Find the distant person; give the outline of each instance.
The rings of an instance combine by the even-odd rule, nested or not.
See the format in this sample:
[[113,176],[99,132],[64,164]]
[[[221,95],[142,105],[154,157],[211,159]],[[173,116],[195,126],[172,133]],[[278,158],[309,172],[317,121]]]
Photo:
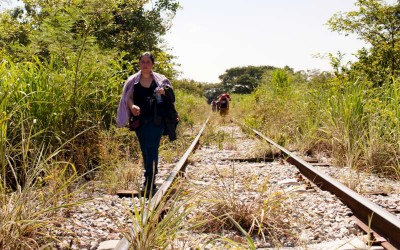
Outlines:
[[217,104],[218,110],[221,112],[219,113],[223,115],[227,114],[229,107],[229,102],[231,99],[229,94],[225,93],[224,93],[218,96],[218,98]]
[[217,103],[214,99],[211,103],[213,113],[214,112],[218,111],[217,110]]
[[175,98],[170,81],[163,75],[152,71],[155,61],[155,57],[149,52],[145,52],[139,58],[139,65],[140,71],[128,78],[124,86],[122,95],[117,114],[117,126],[124,127],[129,119],[130,129],[135,131],[139,142],[144,164],[144,179],[143,190],[145,190],[150,197],[155,191],[155,177],[158,171],[158,151],[162,135],[167,130],[170,139],[175,141],[176,137],[175,130],[179,117],[175,109]]
[[227,99],[229,102],[231,100],[230,95],[227,93],[223,93],[221,94],[217,97],[218,101],[222,99],[223,97],[223,99]]

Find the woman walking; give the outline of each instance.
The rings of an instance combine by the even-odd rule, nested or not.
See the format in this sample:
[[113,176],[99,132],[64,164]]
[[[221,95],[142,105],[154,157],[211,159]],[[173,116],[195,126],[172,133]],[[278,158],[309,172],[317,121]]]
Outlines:
[[152,71],[155,61],[154,56],[150,52],[145,52],[139,58],[139,65],[140,71],[128,78],[124,86],[121,100],[118,108],[117,119],[117,126],[124,127],[129,119],[130,129],[135,131],[140,144],[145,170],[144,175],[145,179],[143,187],[147,195],[152,195],[155,191],[155,177],[158,171],[158,149],[160,144],[161,136],[167,131],[171,140],[176,139],[175,129],[178,121],[178,115],[175,109],[175,98],[170,81],[164,76]]

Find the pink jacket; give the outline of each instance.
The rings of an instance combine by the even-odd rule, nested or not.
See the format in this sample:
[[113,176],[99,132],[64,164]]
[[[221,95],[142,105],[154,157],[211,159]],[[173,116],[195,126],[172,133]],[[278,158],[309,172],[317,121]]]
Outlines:
[[[133,90],[134,90],[133,86],[138,83],[139,83],[141,75],[141,70],[128,78],[124,85],[122,94],[117,113],[117,126],[120,127],[124,127],[126,124],[129,118],[131,113],[130,109],[127,104],[129,97],[133,95]],[[170,82],[164,75],[154,72],[152,72],[153,76],[153,78],[157,84],[157,85],[161,87],[168,86],[172,88],[172,86]]]

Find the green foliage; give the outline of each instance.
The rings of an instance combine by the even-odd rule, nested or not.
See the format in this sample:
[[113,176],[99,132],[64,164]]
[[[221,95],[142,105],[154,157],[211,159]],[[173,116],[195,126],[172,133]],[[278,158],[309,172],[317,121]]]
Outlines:
[[218,84],[208,84],[204,85],[204,91],[203,95],[207,98],[207,102],[211,104],[212,100],[216,100],[219,95],[225,92],[230,92],[220,83]]
[[330,83],[334,76],[331,72],[323,71],[324,72],[316,71],[307,71],[305,79],[308,79],[307,83],[309,87],[309,91],[318,91],[322,90],[327,89],[330,84]]
[[196,96],[201,97],[203,96],[204,88],[204,84],[199,83],[192,80],[182,79],[184,80],[176,80],[172,82],[174,89],[186,92],[187,93]]
[[345,13],[336,13],[328,22],[330,29],[334,31],[342,32],[346,35],[351,34],[356,34],[362,40],[369,44],[371,48],[363,48],[359,50],[357,55],[359,60],[352,66],[353,70],[366,76],[368,80],[372,81],[376,85],[381,85],[385,82],[390,82],[392,77],[398,77],[400,73],[400,27],[400,4],[398,3],[391,5],[387,4],[382,0],[359,0],[355,3],[359,10],[352,11]]
[[[11,60],[3,60],[0,77],[2,87],[0,112],[4,118],[1,119],[2,134],[1,139],[4,145],[1,149],[4,153],[4,157],[1,161],[3,169],[18,168],[23,161],[31,159],[14,150],[24,138],[24,134],[29,130],[34,134],[38,134],[38,139],[43,140],[50,144],[50,148],[56,148],[73,137],[74,143],[68,145],[69,150],[63,153],[64,159],[72,158],[73,162],[81,168],[77,170],[81,173],[95,166],[97,145],[95,136],[96,130],[91,130],[90,135],[80,133],[91,128],[101,129],[109,126],[114,121],[116,108],[120,93],[120,78],[114,73],[120,70],[118,61],[113,60],[113,54],[108,55],[88,51],[79,58],[81,63],[68,68],[56,56],[52,56],[49,61],[42,61],[34,57],[31,62],[13,64]],[[6,178],[8,174],[3,176],[3,181],[7,184]],[[22,175],[26,171],[18,171]],[[29,145],[35,149],[35,144]]]
[[231,108],[232,112],[237,113],[240,118],[248,125],[265,132],[283,145],[293,143],[296,135],[303,132],[302,126],[309,126],[310,121],[303,120],[310,111],[308,105],[309,100],[307,94],[307,85],[305,82],[305,76],[300,72],[293,72],[288,68],[266,72],[263,76],[261,83],[253,93],[249,96],[233,96],[235,101],[231,103]]
[[185,125],[182,127],[192,127],[196,124],[200,124],[204,122],[207,116],[211,110],[204,99],[200,98],[197,96],[188,93],[179,89],[177,89],[175,93],[177,101],[176,104],[176,108],[180,116],[180,121]]
[[[361,80],[357,81],[349,81],[347,77],[334,77],[329,73],[310,72],[305,76],[307,81],[298,76],[299,72],[292,73],[279,70],[270,74],[265,74],[261,85],[250,95],[234,95],[235,102],[232,102],[231,111],[236,116],[250,126],[262,131],[280,144],[295,148],[307,154],[311,154],[323,151],[334,158],[337,164],[355,167],[372,168],[372,171],[389,174],[399,179],[400,160],[399,162],[400,148],[398,143],[400,134],[399,98],[400,94],[399,81],[394,81],[375,88],[371,82]],[[288,88],[286,79],[293,79]],[[276,85],[282,87],[277,91]]]
[[28,38],[29,26],[26,22],[20,21],[23,16],[23,10],[20,8],[16,8],[13,10],[8,10],[1,13],[0,20],[0,49],[4,51],[3,53],[15,56],[17,56],[17,50],[20,45],[24,45],[28,44]]
[[287,91],[290,86],[291,79],[288,73],[281,69],[276,69],[276,70],[272,72],[272,83],[276,92],[280,94],[282,94]]
[[[331,132],[331,134],[333,141],[333,156],[343,165],[352,166],[356,166],[358,161],[360,160],[362,145],[365,145],[366,141],[366,121],[367,117],[364,107],[367,101],[367,87],[360,82],[356,82],[338,86],[337,88],[334,87],[330,89],[331,92],[328,99],[327,112],[328,112],[327,117],[331,123],[326,124]],[[344,156],[345,160],[340,158]]]
[[225,93],[236,93],[241,94],[246,93],[250,93],[260,84],[264,74],[267,74],[273,71],[276,67],[268,66],[248,66],[246,67],[239,67],[227,69],[225,73],[219,76],[221,83],[215,84],[208,84],[204,85],[204,95],[207,99],[208,103],[211,103],[211,101],[216,99],[220,94]]
[[48,59],[52,51],[64,59],[65,64],[69,63],[71,53],[81,54],[83,43],[86,47],[90,44],[96,45],[104,51],[114,51],[125,52],[121,55],[124,62],[124,67],[131,72],[136,71],[138,55],[145,51],[152,51],[157,58],[158,62],[155,69],[169,77],[176,75],[172,62],[173,56],[166,53],[163,49],[163,42],[162,37],[169,30],[171,21],[179,7],[179,3],[174,0],[162,0],[154,2],[134,0],[123,1],[107,0],[92,0],[88,1],[78,0],[45,1],[37,0],[23,0],[24,8],[5,12],[0,15],[0,20],[3,25],[0,29],[0,48],[19,60],[25,60],[35,55]]
[[379,88],[371,90],[369,99],[364,108],[369,115],[369,121],[367,129],[368,133],[368,144],[364,151],[367,156],[366,158],[368,163],[373,166],[378,171],[386,173],[395,173],[396,178],[400,178],[400,144],[398,143],[400,140],[400,90],[399,81],[394,81],[390,85],[389,83]]
[[251,93],[260,83],[263,74],[268,71],[275,69],[274,67],[270,66],[248,66],[246,67],[239,67],[227,69],[225,73],[219,76],[223,86],[224,92],[241,93]]
[[[24,7],[6,11],[0,14],[1,27],[0,50],[3,58],[0,79],[2,85],[1,102],[1,137],[2,145],[0,150],[6,153],[1,156],[2,168],[17,167],[21,161],[21,154],[5,152],[22,141],[26,128],[31,128],[33,133],[44,131],[38,138],[44,138],[54,149],[73,137],[72,142],[60,157],[75,162],[80,173],[97,165],[100,152],[97,133],[104,128],[109,128],[114,122],[123,82],[135,69],[137,65],[129,63],[143,51],[152,49],[157,58],[156,70],[172,78],[177,72],[173,69],[172,56],[161,50],[162,36],[169,28],[169,22],[180,5],[173,0],[157,1],[151,4],[147,1],[136,1],[92,0],[54,1],[24,0]],[[4,176],[2,181],[5,186],[8,182]],[[91,129],[85,134],[79,133]]]

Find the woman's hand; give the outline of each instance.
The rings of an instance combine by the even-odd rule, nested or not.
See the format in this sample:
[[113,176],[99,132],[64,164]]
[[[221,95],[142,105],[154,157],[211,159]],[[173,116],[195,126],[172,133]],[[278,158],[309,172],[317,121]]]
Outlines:
[[165,95],[165,91],[163,87],[159,87],[155,89],[156,94],[163,95]]
[[131,107],[131,111],[134,116],[139,116],[140,114],[140,107],[136,105],[132,105]]

